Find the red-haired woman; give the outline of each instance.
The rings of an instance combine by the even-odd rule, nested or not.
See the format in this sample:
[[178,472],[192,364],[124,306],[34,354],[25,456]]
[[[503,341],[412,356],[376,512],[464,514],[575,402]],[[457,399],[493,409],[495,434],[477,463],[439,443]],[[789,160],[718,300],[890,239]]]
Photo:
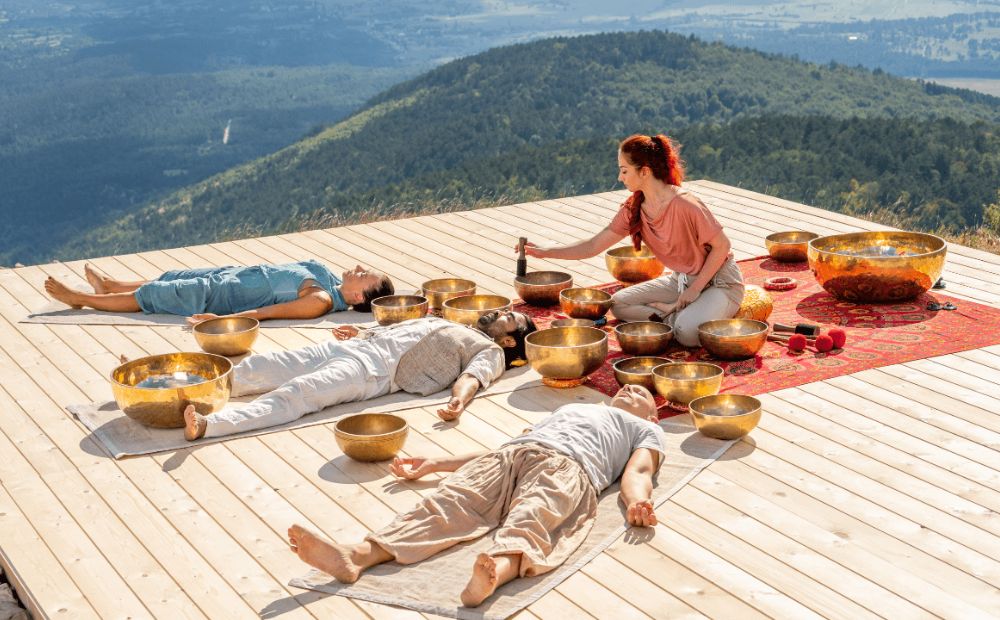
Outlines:
[[672,273],[663,277],[628,287],[615,294],[612,312],[621,321],[649,320],[654,315],[673,325],[675,339],[684,346],[699,346],[698,327],[702,322],[735,316],[744,295],[743,279],[731,253],[731,244],[722,227],[701,200],[681,188],[684,172],[677,148],[665,134],[655,136],[633,135],[623,141],[618,151],[619,179],[632,194],[625,202],[609,225],[590,239],[564,246],[539,246],[529,243],[526,247],[527,254],[534,257],[564,259],[584,259],[600,254],[629,234],[636,249],[643,242]]

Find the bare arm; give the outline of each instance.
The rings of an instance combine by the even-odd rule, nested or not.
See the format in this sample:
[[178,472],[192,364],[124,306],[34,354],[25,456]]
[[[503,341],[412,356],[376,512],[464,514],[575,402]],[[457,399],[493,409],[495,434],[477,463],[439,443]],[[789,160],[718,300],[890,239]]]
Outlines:
[[[237,313],[228,316],[244,316],[254,318],[261,321],[272,319],[308,319],[320,317],[328,312],[334,306],[330,294],[322,290],[315,290],[294,300]],[[195,323],[218,316],[210,313],[202,313],[189,317],[189,323]]]
[[417,457],[396,457],[390,465],[391,472],[398,477],[411,480],[415,480],[432,473],[441,472],[453,472],[466,463],[486,454],[486,451],[456,456],[431,458]]
[[651,526],[656,525],[657,519],[650,499],[652,491],[652,478],[659,465],[659,452],[646,448],[640,448],[634,452],[627,463],[621,479],[620,490],[620,499],[626,507],[626,517],[630,525],[643,526]]
[[446,406],[438,410],[438,414],[443,420],[450,421],[456,419],[464,412],[465,408],[474,397],[481,385],[478,379],[472,375],[464,372],[455,382],[452,387],[452,397]]
[[625,237],[613,232],[609,228],[605,228],[590,239],[563,246],[538,246],[529,242],[526,246],[526,253],[531,256],[539,258],[550,258],[576,260],[589,258],[603,252]]
[[699,294],[708,284],[708,283],[726,261],[731,249],[731,243],[724,231],[720,230],[709,242],[711,249],[699,274],[695,279],[690,282],[688,288]]

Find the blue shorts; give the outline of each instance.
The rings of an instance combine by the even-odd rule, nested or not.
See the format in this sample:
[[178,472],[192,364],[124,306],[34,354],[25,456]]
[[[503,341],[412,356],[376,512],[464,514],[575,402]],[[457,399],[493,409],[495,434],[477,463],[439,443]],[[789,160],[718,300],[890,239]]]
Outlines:
[[270,283],[259,266],[255,267],[223,267],[168,271],[155,280],[140,286],[135,293],[136,300],[144,313],[161,313],[188,316],[199,313],[230,314],[275,304],[275,300]]

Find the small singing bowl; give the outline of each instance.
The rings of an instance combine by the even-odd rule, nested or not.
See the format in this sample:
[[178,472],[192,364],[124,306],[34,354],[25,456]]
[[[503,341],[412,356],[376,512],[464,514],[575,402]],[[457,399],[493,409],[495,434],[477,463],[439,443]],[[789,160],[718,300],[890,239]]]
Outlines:
[[371,303],[372,312],[379,325],[389,325],[412,319],[419,318],[427,315],[429,306],[428,298],[417,295],[390,295],[374,299]]
[[618,281],[630,284],[642,282],[659,277],[664,271],[664,266],[647,247],[643,246],[641,250],[637,251],[631,246],[624,246],[611,249],[605,255],[606,266],[611,275]]
[[383,413],[364,413],[343,418],[335,424],[334,431],[337,444],[346,455],[355,460],[367,462],[388,460],[394,457],[403,447],[409,428],[407,422],[399,416]]
[[623,353],[630,355],[643,356],[654,356],[666,351],[672,338],[672,329],[670,325],[659,322],[649,321],[639,321],[621,324],[615,326],[615,333]]
[[552,321],[549,326],[554,328],[555,327],[595,327],[595,321],[588,319],[576,319],[569,318],[565,319],[557,319]]
[[650,356],[639,356],[641,357],[624,358],[616,361],[613,365],[613,369],[616,380],[622,386],[629,384],[640,385],[649,389],[651,393],[655,393],[655,386],[652,373],[653,368],[660,365],[674,363],[669,358]]
[[728,360],[746,359],[754,356],[763,346],[767,339],[769,328],[767,323],[751,319],[736,318],[707,321],[699,325],[698,331],[701,344],[710,354],[719,359]]
[[228,316],[209,319],[196,324],[192,329],[196,341],[201,349],[208,353],[226,356],[238,356],[249,352],[258,336],[259,332],[259,321],[253,318],[238,316]]
[[808,242],[820,236],[816,233],[801,231],[784,231],[771,234],[765,237],[765,246],[770,257],[780,262],[802,262],[807,260]]
[[610,294],[600,290],[591,288],[566,288],[559,293],[559,301],[562,312],[572,318],[590,319],[595,321],[605,316],[614,303]]
[[206,415],[223,408],[228,401],[231,392],[233,364],[228,358],[214,354],[195,352],[184,352],[149,356],[126,362],[115,368],[110,375],[112,393],[119,408],[129,417],[147,426],[158,428],[180,428],[184,426],[183,410],[192,404],[199,413]]
[[559,293],[563,290],[573,286],[572,275],[563,272],[553,271],[537,271],[528,273],[524,276],[517,276],[514,281],[514,288],[521,299],[526,303],[533,306],[545,307],[559,304]]
[[471,280],[456,278],[443,278],[430,280],[425,282],[421,285],[423,296],[427,298],[430,309],[438,309],[442,308],[445,301],[457,297],[474,295],[476,291],[476,284]]
[[603,365],[608,353],[608,336],[603,330],[592,327],[558,327],[539,330],[528,335],[525,340],[525,350],[527,359],[532,368],[544,378],[553,379],[580,379],[596,371]]
[[442,308],[442,316],[447,320],[468,325],[475,327],[480,317],[490,312],[511,310],[512,306],[511,300],[505,297],[496,295],[470,295],[446,300]]
[[721,388],[724,371],[720,366],[705,362],[678,362],[655,367],[652,372],[654,384],[657,392],[667,400],[682,405],[687,405],[696,398],[717,394]]
[[717,394],[698,398],[689,403],[689,410],[696,428],[703,434],[716,439],[727,440],[737,439],[746,435],[758,424],[761,417],[761,401],[751,396],[736,394]]

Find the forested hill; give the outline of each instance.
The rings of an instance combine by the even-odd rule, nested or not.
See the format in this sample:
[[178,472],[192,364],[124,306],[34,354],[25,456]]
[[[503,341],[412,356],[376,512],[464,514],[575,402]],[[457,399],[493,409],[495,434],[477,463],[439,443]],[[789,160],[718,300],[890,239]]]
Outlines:
[[834,208],[844,208],[861,189],[872,207],[889,206],[921,220],[920,226],[976,227],[1000,183],[996,129],[1000,120],[1000,99],[837,65],[817,65],[661,32],[642,32],[553,39],[497,49],[448,64],[385,92],[352,117],[282,151],[210,178],[145,209],[80,236],[58,253],[65,258],[192,244],[247,234],[289,230],[314,221],[350,221],[352,215],[460,207],[482,199],[517,200],[603,190],[615,187],[615,142],[630,133],[666,131],[682,138],[693,177],[708,177]]

